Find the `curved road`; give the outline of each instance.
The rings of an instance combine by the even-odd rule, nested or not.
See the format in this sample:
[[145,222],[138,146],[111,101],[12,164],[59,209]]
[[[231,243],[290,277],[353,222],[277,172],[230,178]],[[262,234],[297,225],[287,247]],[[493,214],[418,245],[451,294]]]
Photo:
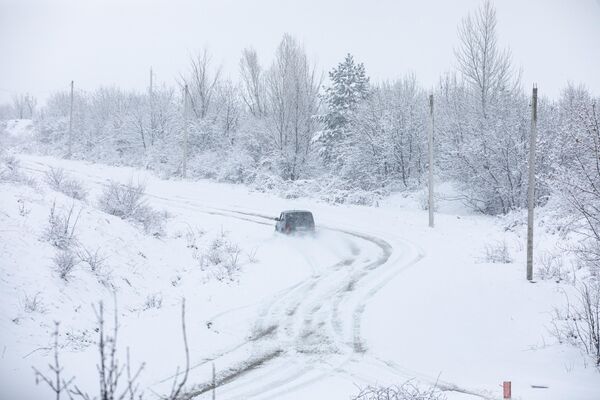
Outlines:
[[[378,256],[373,259],[361,255],[361,246],[354,248],[349,257],[342,259],[308,278],[280,292],[259,310],[251,338],[219,353],[192,367],[198,368],[211,361],[217,361],[221,371],[217,378],[219,399],[273,399],[336,374],[350,376],[355,383],[374,384],[386,377],[390,382],[414,379],[424,384],[437,385],[441,390],[460,392],[483,398],[492,398],[486,393],[467,389],[403,367],[369,352],[368,346],[361,334],[362,315],[370,298],[393,278],[404,270],[414,265],[426,255],[417,245],[396,237],[379,237],[373,234],[344,229],[334,226],[321,226],[320,229],[330,230],[378,248]],[[146,192],[155,202],[172,209],[180,209],[238,219],[251,223],[267,225],[273,230],[273,217],[250,211],[208,207],[196,198],[171,197]],[[200,398],[213,387],[211,382],[196,383],[187,398]],[[65,169],[88,182],[104,185],[108,182],[104,177]],[[39,173],[45,172],[50,165],[35,161],[27,161],[22,163],[25,169]],[[216,326],[228,311],[212,317]]]

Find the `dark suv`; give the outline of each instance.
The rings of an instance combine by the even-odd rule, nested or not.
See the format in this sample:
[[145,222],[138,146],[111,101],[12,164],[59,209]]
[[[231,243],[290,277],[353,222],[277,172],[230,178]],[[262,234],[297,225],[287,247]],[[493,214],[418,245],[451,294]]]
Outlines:
[[278,232],[289,234],[297,232],[314,232],[315,228],[314,219],[312,213],[308,211],[298,210],[289,210],[287,211],[283,211],[279,217],[275,219],[277,221],[275,229]]

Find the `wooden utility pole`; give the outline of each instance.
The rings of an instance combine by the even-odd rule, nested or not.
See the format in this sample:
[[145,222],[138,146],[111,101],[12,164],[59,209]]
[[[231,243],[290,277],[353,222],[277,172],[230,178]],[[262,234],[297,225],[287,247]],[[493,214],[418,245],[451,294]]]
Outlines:
[[187,83],[184,87],[184,103],[183,112],[184,134],[183,152],[182,173],[182,177],[186,178],[187,163],[188,153],[188,115],[189,93]]
[[527,240],[527,279],[532,282],[533,276],[533,225],[534,221],[535,189],[535,165],[537,122],[537,88],[535,84],[532,91],[531,113],[531,126],[529,152],[529,161],[528,165],[529,169],[528,184],[528,217]]
[[69,121],[68,142],[68,151],[67,156],[69,159],[72,155],[72,125],[73,115],[74,93],[74,81],[71,81],[70,90],[70,110]]
[[433,182],[434,154],[433,156],[434,146],[433,138],[434,132],[434,98],[432,93],[429,97],[430,125],[428,132],[428,157],[429,161],[428,182],[428,199],[429,221],[429,227],[434,227],[434,186]]

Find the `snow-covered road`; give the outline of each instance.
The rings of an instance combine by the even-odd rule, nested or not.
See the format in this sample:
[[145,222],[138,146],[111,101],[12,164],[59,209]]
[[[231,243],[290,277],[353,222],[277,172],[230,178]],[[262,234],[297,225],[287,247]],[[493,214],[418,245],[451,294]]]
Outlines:
[[[223,372],[218,375],[218,397],[229,399],[262,399],[281,398],[287,394],[293,398],[296,390],[338,376],[361,385],[417,379],[423,384],[436,385],[446,391],[454,391],[486,398],[485,393],[467,389],[433,376],[405,369],[382,355],[373,354],[361,332],[362,317],[368,301],[385,285],[401,272],[419,262],[426,255],[419,246],[395,235],[383,237],[368,231],[358,230],[350,223],[319,224],[317,239],[324,235],[335,235],[350,244],[348,254],[340,254],[339,260],[329,265],[315,266],[310,276],[281,291],[260,305],[243,307],[243,312],[256,314],[246,319],[253,320],[252,336],[219,351],[192,366],[192,370],[206,370],[194,376],[206,376],[211,362],[215,362]],[[279,210],[274,210],[269,214],[246,207],[224,207],[221,201],[215,203],[202,196],[163,189],[156,187],[170,182],[155,182],[151,176],[144,176],[147,186],[146,194],[155,206],[173,213],[184,213],[191,216],[195,213],[231,218],[249,223],[266,225],[267,229],[273,229],[273,218]],[[98,174],[94,169],[76,169],[60,164],[68,173],[98,188],[108,183],[109,177]],[[209,320],[217,331],[221,323],[227,325],[239,315],[240,307],[220,313]],[[24,158],[23,167],[31,173],[44,174],[53,163]],[[210,389],[211,381],[199,381],[192,393],[199,398]],[[182,182],[171,182],[176,185]]]
[[[189,386],[196,399],[210,398],[211,364],[217,367],[218,399],[276,399],[345,398],[357,392],[356,385],[397,384],[410,379],[425,385],[436,385],[445,391],[449,399],[500,398],[499,382],[513,379],[515,392],[527,395],[527,399],[560,399],[576,388],[574,398],[592,400],[600,390],[592,370],[581,367],[581,358],[572,348],[546,344],[549,309],[563,296],[552,285],[523,283],[519,265],[496,266],[478,261],[480,250],[491,240],[517,240],[518,236],[499,229],[491,218],[467,215],[461,210],[438,214],[438,228],[431,230],[426,227],[426,214],[419,209],[384,205],[380,208],[333,206],[308,199],[286,199],[249,191],[241,186],[210,182],[163,181],[144,171],[34,156],[21,155],[22,168],[38,177],[51,167],[59,167],[87,184],[93,199],[110,180],[125,182],[132,179],[145,182],[150,205],[169,212],[173,224],[219,226],[226,225],[240,243],[261,245],[260,267],[247,266],[238,286],[197,286],[193,277],[181,287],[162,289],[189,296],[192,363]],[[176,302],[171,302],[159,312],[146,312],[123,322],[124,336],[153,368],[145,382],[153,392],[163,393],[180,358],[176,317]],[[283,209],[302,208],[313,210],[319,228],[315,237],[289,238],[273,234],[273,217]],[[160,258],[159,271],[132,267],[135,274],[154,275],[161,279],[177,271],[177,265],[187,262],[177,253],[175,236],[162,240],[137,237],[145,254]],[[118,229],[116,220],[98,231],[101,236]],[[88,226],[83,233],[94,238],[97,227]],[[144,290],[156,290],[156,283],[148,282]],[[93,210],[91,221],[105,218]],[[73,355],[74,359],[87,360],[83,355]],[[139,246],[127,241],[124,246]],[[550,386],[541,390],[534,386]]]

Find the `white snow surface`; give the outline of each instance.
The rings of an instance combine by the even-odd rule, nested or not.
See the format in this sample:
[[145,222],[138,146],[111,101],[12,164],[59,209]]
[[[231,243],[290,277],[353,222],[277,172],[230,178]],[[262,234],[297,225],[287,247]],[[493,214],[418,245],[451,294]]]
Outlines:
[[[204,181],[160,180],[146,171],[29,155],[18,155],[24,171],[39,180],[38,188],[0,182],[0,394],[2,399],[36,400],[53,397],[47,386],[36,385],[31,366],[44,370],[53,357],[49,348],[55,321],[60,321],[61,356],[66,376],[76,376],[78,385],[95,391],[97,354],[93,305],[103,300],[111,323],[114,295],[83,264],[77,266],[72,279],[64,283],[51,267],[56,250],[42,238],[53,201],[60,211],[73,205],[82,212],[76,230],[80,244],[107,255],[106,265],[116,296],[121,357],[129,346],[133,364],[147,363],[140,380],[148,396],[168,392],[176,367],[184,364],[180,317],[180,300],[186,297],[187,325],[192,367],[187,388],[209,383],[214,361],[219,379],[240,372],[217,388],[218,399],[263,399],[350,398],[360,387],[371,384],[397,384],[410,379],[424,385],[438,384],[449,399],[502,398],[501,381],[512,381],[514,399],[600,399],[599,374],[574,347],[558,343],[550,333],[552,308],[565,302],[564,287],[548,280],[532,284],[525,280],[523,228],[505,231],[501,219],[470,214],[451,202],[440,202],[434,230],[427,227],[427,212],[420,209],[416,196],[393,195],[376,207],[334,206],[308,199],[286,200],[238,186]],[[97,198],[109,180],[145,182],[149,205],[168,214],[165,237],[152,237],[130,223],[98,210]],[[231,279],[220,281],[199,266],[190,247],[190,231],[200,252],[205,251],[211,240],[223,234],[240,248],[241,270]],[[314,237],[287,237],[274,233],[274,218],[283,209],[308,209],[314,213],[318,231]],[[83,182],[90,192],[86,201],[75,201],[43,184],[43,174],[50,167],[59,167]],[[486,244],[506,241],[516,262],[493,265],[481,259]],[[559,239],[540,228],[535,239],[549,249]],[[37,296],[42,303],[37,311],[26,310],[27,299]],[[162,300],[162,307],[146,309],[145,301],[153,296]],[[195,398],[210,398],[209,392]]]

